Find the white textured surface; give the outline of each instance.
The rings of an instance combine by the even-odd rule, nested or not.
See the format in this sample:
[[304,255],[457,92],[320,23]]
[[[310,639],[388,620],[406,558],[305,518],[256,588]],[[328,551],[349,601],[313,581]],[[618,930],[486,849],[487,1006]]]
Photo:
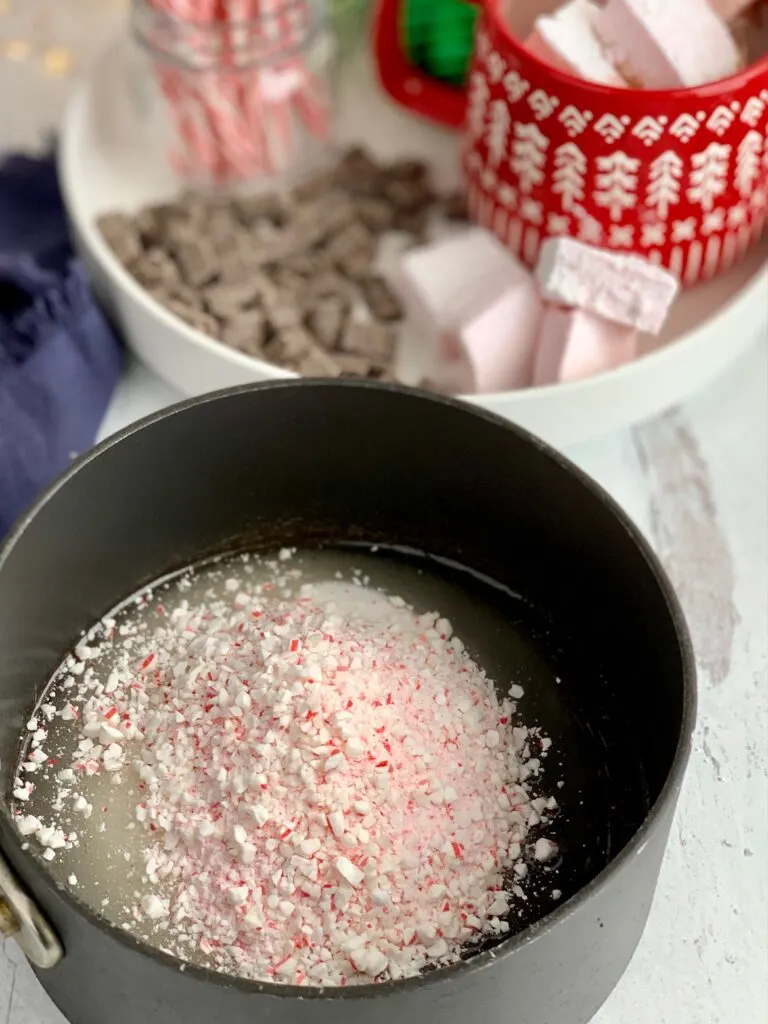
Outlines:
[[[691,623],[702,675],[699,725],[696,744],[648,929],[628,972],[593,1024],[766,1024],[768,1010],[768,635],[768,352],[765,344],[750,350],[718,382],[684,406],[646,424],[573,449],[568,453],[614,495],[653,541],[679,589]],[[0,946],[0,1024],[64,1024],[12,942]],[[106,434],[174,400],[175,394],[143,368],[131,364],[104,423]],[[0,123],[0,147],[36,139],[45,116],[32,102],[24,104],[24,118],[7,98],[20,79],[0,60],[0,93],[4,100]],[[57,10],[102,0],[48,0]],[[653,713],[649,708],[648,735],[652,743]],[[726,329],[721,344],[730,344]]]

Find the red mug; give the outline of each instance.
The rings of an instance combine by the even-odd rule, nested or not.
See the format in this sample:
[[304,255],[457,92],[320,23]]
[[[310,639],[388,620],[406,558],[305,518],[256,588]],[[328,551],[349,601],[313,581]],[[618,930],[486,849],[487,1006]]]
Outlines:
[[761,236],[768,216],[768,55],[731,78],[695,88],[657,91],[617,88],[585,81],[548,65],[529,52],[508,26],[503,11],[506,0],[485,0],[468,88],[468,104],[462,159],[471,216],[496,234],[526,265],[534,266],[543,240],[564,234],[601,247],[636,253],[671,270],[687,287],[729,269]]

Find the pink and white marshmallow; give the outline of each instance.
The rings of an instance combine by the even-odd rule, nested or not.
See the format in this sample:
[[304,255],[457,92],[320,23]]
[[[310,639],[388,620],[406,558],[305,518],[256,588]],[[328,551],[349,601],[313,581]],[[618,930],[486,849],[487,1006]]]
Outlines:
[[431,376],[432,383],[445,390],[457,392],[487,392],[527,386],[530,382],[534,349],[543,306],[535,282],[527,270],[495,237],[483,228],[471,228],[453,237],[411,251],[404,256],[395,284],[413,322],[437,343],[437,364]]
[[594,22],[596,34],[606,51],[607,57],[632,84],[649,89],[687,88],[718,80],[737,73],[742,65],[741,54],[727,25],[708,0],[607,0],[605,6],[597,10]]
[[526,41],[525,45],[529,52],[560,70],[568,72],[586,80],[616,87],[626,87],[627,84],[606,55],[594,29],[595,17],[600,8],[591,0],[572,0],[549,15],[540,17],[536,20],[533,33]]
[[538,386],[580,380],[611,370],[631,361],[637,356],[638,334],[633,328],[612,322],[585,310],[549,306],[544,313],[538,340],[533,372],[533,385]]
[[484,393],[522,388],[530,385],[537,332],[543,311],[540,299],[529,275],[520,268],[521,274],[515,276],[499,296],[460,327],[443,339],[441,362],[432,377],[434,383],[448,390],[463,393]]
[[493,234],[481,227],[471,227],[429,244],[411,249],[402,256],[393,283],[408,308],[413,319],[422,330],[437,336],[447,328],[454,328],[464,322],[486,303],[495,298],[505,286],[511,273],[519,265],[512,255]]
[[592,247],[571,238],[549,238],[542,246],[536,272],[543,299],[557,305],[581,309],[616,323],[647,333],[658,334],[679,291],[679,281],[672,273],[640,257]]

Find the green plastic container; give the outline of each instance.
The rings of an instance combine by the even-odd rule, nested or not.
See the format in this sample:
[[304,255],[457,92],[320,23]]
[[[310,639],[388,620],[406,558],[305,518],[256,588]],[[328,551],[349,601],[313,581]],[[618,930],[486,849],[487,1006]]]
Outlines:
[[473,51],[475,29],[479,11],[477,6],[458,0],[402,0],[401,21],[403,48],[411,63],[436,79],[460,86],[465,83]]

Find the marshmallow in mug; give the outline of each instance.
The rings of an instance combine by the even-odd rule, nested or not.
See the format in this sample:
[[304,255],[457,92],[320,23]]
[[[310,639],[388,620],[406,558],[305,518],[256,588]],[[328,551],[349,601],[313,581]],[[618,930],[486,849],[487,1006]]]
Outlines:
[[725,22],[729,22],[755,4],[755,0],[709,0],[713,8]]
[[549,15],[540,17],[536,20],[533,32],[526,41],[525,45],[529,52],[555,67],[590,81],[621,88],[628,86],[606,55],[594,31],[594,19],[600,7],[591,0],[572,0]]
[[609,320],[586,310],[549,306],[544,313],[537,342],[533,373],[533,386],[540,386],[584,379],[616,368],[635,359],[638,349],[638,332],[632,328]]
[[679,281],[672,273],[638,256],[593,247],[568,237],[546,239],[541,248],[536,274],[544,300],[566,307],[583,309],[608,320],[647,333],[658,334],[667,318],[671,306],[679,291]]
[[409,251],[402,259],[396,283],[401,299],[412,319],[437,345],[438,361],[431,382],[445,390],[461,392],[488,392],[523,387],[530,383],[534,348],[542,310],[541,301],[532,275],[491,233],[482,228],[470,228],[452,237]]
[[694,87],[736,74],[742,68],[742,58],[737,45],[727,25],[714,8],[710,0],[607,0],[606,5],[598,10],[594,20],[594,31],[605,48],[608,57],[627,79],[643,88],[662,89]]

